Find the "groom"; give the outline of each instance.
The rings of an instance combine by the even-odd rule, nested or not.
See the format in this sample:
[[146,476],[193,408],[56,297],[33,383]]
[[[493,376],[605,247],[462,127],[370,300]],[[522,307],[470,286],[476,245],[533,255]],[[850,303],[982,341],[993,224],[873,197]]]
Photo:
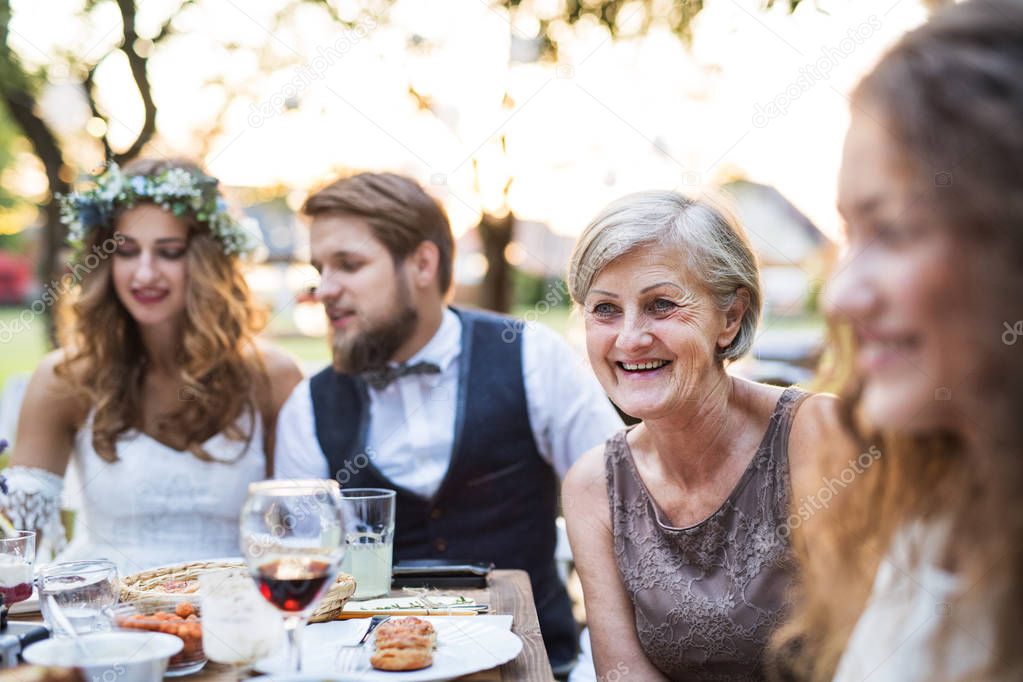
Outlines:
[[555,670],[569,668],[576,652],[576,630],[570,600],[554,566],[558,483],[576,459],[623,425],[593,375],[559,337],[542,326],[528,327],[493,314],[445,305],[452,282],[454,242],[448,219],[436,201],[411,179],[393,174],[364,173],[336,181],[311,195],[302,209],[310,222],[311,261],[322,277],[316,296],[324,305],[332,330],[333,365],[298,385],[282,409],[277,426],[275,475],[280,478],[334,477],[345,487],[382,487],[397,490],[395,559],[440,558],[492,562],[499,568],[523,569],[529,573],[544,641]]

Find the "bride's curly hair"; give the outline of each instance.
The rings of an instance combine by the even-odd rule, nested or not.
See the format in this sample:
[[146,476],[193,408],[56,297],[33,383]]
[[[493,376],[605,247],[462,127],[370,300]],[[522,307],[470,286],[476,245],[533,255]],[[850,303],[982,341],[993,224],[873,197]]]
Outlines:
[[[792,536],[802,564],[790,621],[776,635],[773,660],[800,680],[830,681],[871,592],[875,571],[897,532],[916,521],[949,521],[956,574],[971,590],[951,604],[953,610],[975,599],[993,626],[995,639],[988,668],[970,679],[1023,679],[1023,497],[1023,423],[1019,413],[1023,400],[1023,353],[1003,339],[1004,326],[1022,317],[1019,294],[1023,287],[1023,12],[1019,0],[974,0],[949,8],[903,38],[859,85],[851,101],[877,115],[896,141],[921,210],[908,212],[905,221],[925,220],[948,232],[961,247],[957,272],[948,272],[949,286],[969,287],[975,301],[975,369],[966,386],[955,387],[956,408],[977,432],[969,443],[956,431],[925,434],[869,433],[855,413],[864,382],[852,362],[855,350],[851,330],[832,324],[835,362],[828,373],[840,393],[844,428],[864,450],[872,443],[879,443],[882,456],[827,508]],[[932,660],[948,655],[953,621],[949,618],[938,632]]]
[[[188,225],[186,310],[182,334],[178,346],[180,406],[157,423],[161,440],[184,441],[186,450],[202,461],[212,461],[202,443],[221,431],[231,439],[250,441],[254,429],[243,430],[238,423],[243,413],[253,418],[258,407],[256,396],[259,385],[269,381],[254,337],[265,321],[265,312],[254,303],[237,258],[224,252],[222,243],[212,236],[208,225],[187,213],[178,217]],[[85,263],[75,263],[71,273],[78,281],[62,303],[57,322],[66,357],[56,368],[56,374],[78,390],[83,400],[94,409],[92,425],[93,448],[105,461],[117,461],[116,443],[126,433],[143,428],[143,386],[148,364],[138,325],[116,294],[111,277],[111,253],[120,241],[116,226],[123,209],[114,212],[110,222],[89,231],[84,244]],[[125,176],[152,176],[174,168],[183,169],[194,175],[204,174],[197,164],[185,160],[139,159],[124,166]],[[93,254],[96,267],[85,267]]]

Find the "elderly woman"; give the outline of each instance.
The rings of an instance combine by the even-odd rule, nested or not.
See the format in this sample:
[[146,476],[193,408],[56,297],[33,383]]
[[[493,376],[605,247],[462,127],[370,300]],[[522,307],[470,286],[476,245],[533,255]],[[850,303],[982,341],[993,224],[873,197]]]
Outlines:
[[787,546],[791,466],[812,449],[817,420],[828,399],[738,379],[726,374],[726,365],[749,351],[760,314],[761,294],[757,264],[741,226],[710,201],[688,199],[674,192],[656,191],[629,195],[611,204],[586,228],[575,249],[570,266],[570,293],[584,312],[589,360],[605,390],[622,411],[642,421],[586,455],[570,470],[563,491],[570,541],[583,586],[597,675],[603,680],[614,674],[642,680],[762,680],[762,659],[768,640],[783,615],[791,564]]

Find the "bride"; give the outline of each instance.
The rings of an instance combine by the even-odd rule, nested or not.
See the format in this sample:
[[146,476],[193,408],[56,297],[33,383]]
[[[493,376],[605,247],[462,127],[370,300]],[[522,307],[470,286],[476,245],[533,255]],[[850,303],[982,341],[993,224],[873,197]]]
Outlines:
[[[96,188],[63,199],[63,215],[76,256],[69,275],[76,283],[60,318],[62,348],[47,355],[33,374],[22,405],[12,466],[6,471],[9,493],[0,499],[0,505],[17,528],[36,529],[46,544],[61,552],[58,559],[107,558],[117,563],[122,575],[162,564],[238,555],[238,516],[249,482],[269,477],[276,412],[302,376],[294,362],[280,351],[257,343],[254,336],[262,320],[241,273],[239,258],[254,246],[251,236],[228,215],[215,181],[190,162],[140,159],[121,169],[114,165],[96,179]],[[82,508],[76,520],[74,541],[66,549],[59,514],[60,498],[69,461],[73,461],[81,486]]]

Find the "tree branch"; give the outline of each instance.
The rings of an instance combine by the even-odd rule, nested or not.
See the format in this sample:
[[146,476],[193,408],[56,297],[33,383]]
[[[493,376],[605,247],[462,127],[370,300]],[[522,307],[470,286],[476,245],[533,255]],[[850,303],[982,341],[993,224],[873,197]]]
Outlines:
[[153,44],[158,44],[170,35],[174,33],[173,25],[173,20],[189,5],[195,4],[195,0],[183,0],[177,10],[171,14],[167,21],[163,23],[156,35],[152,39]]
[[[100,112],[96,99],[95,84],[94,78],[96,69],[102,61],[102,59],[90,67],[87,72],[86,77],[83,83],[88,103],[93,116],[101,119],[105,121],[106,117]],[[108,163],[112,160],[114,155],[109,140],[108,131],[104,131],[101,140],[104,150],[104,160]]]
[[147,71],[147,58],[139,55],[135,49],[135,43],[139,38],[135,27],[136,9],[134,0],[116,0],[121,13],[123,26],[123,39],[121,48],[127,57],[130,69],[144,106],[144,120],[142,128],[135,140],[128,149],[120,153],[114,153],[113,158],[119,165],[135,158],[154,135],[156,128],[156,106],[152,98],[151,86]]

